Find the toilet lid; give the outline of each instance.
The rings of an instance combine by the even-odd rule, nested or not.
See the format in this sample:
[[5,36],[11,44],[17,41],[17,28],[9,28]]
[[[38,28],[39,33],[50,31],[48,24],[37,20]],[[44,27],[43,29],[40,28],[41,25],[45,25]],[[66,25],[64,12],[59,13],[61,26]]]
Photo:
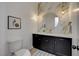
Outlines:
[[16,52],[15,53],[16,56],[31,56],[31,54],[29,50],[27,49],[22,49]]

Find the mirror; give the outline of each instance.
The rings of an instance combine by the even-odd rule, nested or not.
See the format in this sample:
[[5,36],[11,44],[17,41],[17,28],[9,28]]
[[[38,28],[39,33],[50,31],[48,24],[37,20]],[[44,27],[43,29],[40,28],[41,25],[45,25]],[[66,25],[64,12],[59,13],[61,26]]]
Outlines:
[[54,33],[58,31],[61,31],[61,27],[62,27],[61,23],[59,19],[59,17],[56,17],[58,16],[53,13],[49,12],[47,13],[43,16],[43,19],[41,23],[40,22],[41,25],[39,29],[40,33],[41,32]]

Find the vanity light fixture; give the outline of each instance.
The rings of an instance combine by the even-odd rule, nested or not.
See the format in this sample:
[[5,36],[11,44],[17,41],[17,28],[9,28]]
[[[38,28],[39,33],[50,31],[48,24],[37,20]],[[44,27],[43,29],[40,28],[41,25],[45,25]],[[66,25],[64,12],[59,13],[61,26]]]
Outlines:
[[34,14],[32,17],[32,18],[36,23],[39,18],[42,19],[42,15],[40,14],[41,10],[41,2],[38,2],[37,9],[37,14]]
[[63,2],[58,5],[57,6],[56,10],[58,15],[62,16],[63,15],[69,11],[69,3],[65,2]]
[[36,23],[37,22],[38,16],[37,14],[34,14],[32,18],[32,21],[33,19]]
[[62,15],[66,13],[64,12],[63,10],[61,13]]
[[36,22],[38,21],[41,22],[43,18],[43,15],[46,14],[42,12],[42,2],[38,2],[37,7],[37,13],[33,15],[32,19]]
[[38,17],[40,14],[42,9],[41,6],[42,3],[40,2],[38,2],[37,8],[38,12],[37,10]]

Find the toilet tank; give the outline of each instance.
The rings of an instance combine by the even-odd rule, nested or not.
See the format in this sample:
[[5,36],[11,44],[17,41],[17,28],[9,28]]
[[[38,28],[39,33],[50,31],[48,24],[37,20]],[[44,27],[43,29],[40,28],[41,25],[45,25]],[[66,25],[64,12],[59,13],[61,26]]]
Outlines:
[[15,40],[17,41],[9,42],[9,48],[10,52],[15,52],[21,49],[22,49],[23,44],[22,46],[23,43],[22,42],[24,41],[20,40]]

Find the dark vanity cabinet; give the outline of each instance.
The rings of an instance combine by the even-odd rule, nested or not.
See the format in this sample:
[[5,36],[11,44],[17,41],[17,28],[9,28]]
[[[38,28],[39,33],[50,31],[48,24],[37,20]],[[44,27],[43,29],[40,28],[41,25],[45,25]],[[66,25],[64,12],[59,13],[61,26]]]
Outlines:
[[67,38],[61,37],[51,36],[38,34],[33,34],[33,47],[47,52],[57,55],[64,56],[71,56],[72,54],[72,38]]

